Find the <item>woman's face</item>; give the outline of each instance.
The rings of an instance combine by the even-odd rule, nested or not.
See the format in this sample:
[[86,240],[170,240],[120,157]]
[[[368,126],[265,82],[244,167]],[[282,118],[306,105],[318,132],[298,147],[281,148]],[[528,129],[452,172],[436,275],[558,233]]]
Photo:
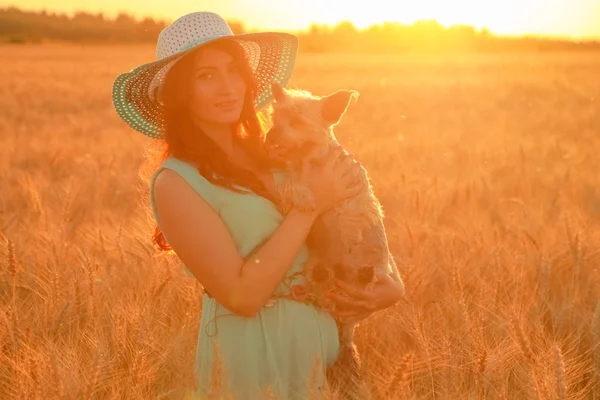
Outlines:
[[236,65],[232,56],[223,50],[208,47],[201,50],[194,55],[191,88],[191,111],[196,118],[206,123],[219,125],[236,123],[240,117],[244,102],[247,86],[240,72],[240,67]]

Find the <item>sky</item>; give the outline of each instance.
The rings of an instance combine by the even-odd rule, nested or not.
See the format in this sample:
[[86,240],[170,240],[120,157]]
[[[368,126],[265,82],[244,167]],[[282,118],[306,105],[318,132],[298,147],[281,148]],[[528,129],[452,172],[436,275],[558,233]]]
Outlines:
[[101,12],[110,19],[123,11],[140,19],[147,16],[170,22],[180,16],[193,11],[211,11],[221,14],[225,19],[239,21],[248,29],[297,31],[307,29],[313,23],[333,25],[344,20],[352,21],[359,29],[387,21],[395,21],[409,24],[421,19],[434,19],[443,25],[464,24],[471,25],[479,29],[485,27],[495,34],[506,35],[519,35],[528,34],[584,38],[600,38],[600,0],[294,0],[166,0],[28,0],[8,1],[0,0],[0,8],[12,5],[22,9],[61,12],[71,15],[75,11]]

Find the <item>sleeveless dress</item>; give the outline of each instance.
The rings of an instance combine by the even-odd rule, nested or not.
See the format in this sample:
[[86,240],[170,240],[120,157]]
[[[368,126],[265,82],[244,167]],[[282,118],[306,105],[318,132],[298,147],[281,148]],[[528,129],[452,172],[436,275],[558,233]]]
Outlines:
[[[319,389],[326,384],[326,368],[334,363],[339,353],[339,340],[336,322],[330,314],[310,304],[290,299],[290,286],[305,281],[305,277],[301,275],[302,265],[308,254],[307,248],[304,244],[289,269],[285,279],[276,288],[275,295],[282,296],[269,303],[253,318],[236,315],[205,293],[203,297],[195,363],[195,373],[198,386],[187,398],[192,399],[205,399],[211,383],[211,375],[215,358],[215,343],[217,346],[226,393],[232,394],[234,399],[264,399],[266,390],[270,387],[277,400],[323,399]],[[214,185],[206,179],[190,164],[171,156],[155,171],[150,183],[150,199],[154,215],[159,225],[154,202],[154,180],[163,169],[170,169],[178,174],[218,213],[228,228],[243,258],[271,235],[282,221],[284,217],[272,202],[251,192],[240,193]],[[274,172],[276,183],[282,176],[283,172]],[[314,364],[319,363],[316,372],[311,372]],[[193,276],[188,268],[184,267],[187,274]]]

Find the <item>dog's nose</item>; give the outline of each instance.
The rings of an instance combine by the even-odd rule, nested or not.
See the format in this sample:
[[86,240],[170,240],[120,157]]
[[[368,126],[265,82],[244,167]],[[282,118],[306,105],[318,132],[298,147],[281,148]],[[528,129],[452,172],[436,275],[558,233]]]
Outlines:
[[266,134],[266,142],[267,146],[272,147],[276,146],[277,142],[281,135],[281,130],[275,127],[272,127]]
[[273,138],[278,135],[279,135],[280,131],[280,129],[276,127],[272,127],[272,128],[268,130],[267,135],[267,137],[269,137]]

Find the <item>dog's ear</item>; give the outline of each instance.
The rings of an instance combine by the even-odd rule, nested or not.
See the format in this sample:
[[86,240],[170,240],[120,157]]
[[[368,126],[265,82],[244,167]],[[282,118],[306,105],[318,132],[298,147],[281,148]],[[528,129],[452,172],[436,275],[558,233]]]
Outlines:
[[350,104],[351,100],[357,100],[359,96],[359,92],[352,90],[339,90],[329,95],[321,98],[322,106],[322,117],[325,124],[328,126],[338,124]]
[[271,83],[271,87],[274,99],[279,102],[283,100],[285,97],[285,92],[283,87],[279,83],[275,81]]

